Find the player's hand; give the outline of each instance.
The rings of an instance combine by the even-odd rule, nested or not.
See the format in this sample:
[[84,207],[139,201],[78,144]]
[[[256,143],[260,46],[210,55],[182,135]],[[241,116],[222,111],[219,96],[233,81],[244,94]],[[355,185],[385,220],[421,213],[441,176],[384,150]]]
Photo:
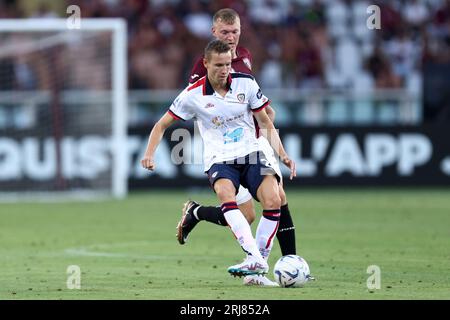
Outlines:
[[141,163],[142,167],[151,171],[153,171],[155,168],[155,164],[153,158],[153,157],[148,156],[144,156],[141,160]]
[[294,179],[292,178],[295,177],[296,177],[296,165],[294,161],[287,156],[286,156],[281,159],[284,164],[290,169],[290,180]]

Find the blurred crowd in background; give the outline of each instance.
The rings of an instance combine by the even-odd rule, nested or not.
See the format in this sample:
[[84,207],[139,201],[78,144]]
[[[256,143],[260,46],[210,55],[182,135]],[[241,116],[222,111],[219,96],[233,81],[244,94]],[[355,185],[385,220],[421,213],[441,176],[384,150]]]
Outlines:
[[[450,62],[450,0],[367,1],[339,0],[246,0],[222,0],[212,1],[190,0],[70,0],[58,9],[47,0],[30,9],[28,2],[17,0],[0,0],[0,18],[41,17],[68,17],[65,8],[70,5],[79,5],[82,18],[119,17],[126,19],[128,25],[129,89],[173,89],[185,87],[193,63],[211,37],[212,15],[218,10],[225,7],[233,8],[240,14],[242,30],[240,44],[248,48],[253,54],[253,70],[261,86],[272,88],[295,88],[301,90],[329,88],[358,90],[362,91],[377,88],[403,88],[413,91],[420,91],[422,86],[421,70],[425,62]],[[365,10],[374,3],[381,8],[381,30],[370,30],[365,23],[370,15]]]

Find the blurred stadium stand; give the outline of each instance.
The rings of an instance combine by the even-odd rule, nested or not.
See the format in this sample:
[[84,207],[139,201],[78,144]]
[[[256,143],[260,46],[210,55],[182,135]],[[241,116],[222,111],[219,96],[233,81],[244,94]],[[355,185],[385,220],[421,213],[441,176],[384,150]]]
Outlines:
[[[450,52],[450,0],[374,1],[330,0],[222,0],[218,1],[180,0],[98,0],[40,1],[0,0],[0,18],[51,17],[67,17],[66,7],[75,4],[81,8],[82,18],[123,17],[128,23],[129,119],[131,125],[148,123],[161,115],[181,88],[186,85],[191,66],[209,40],[212,14],[220,8],[231,7],[240,13],[242,26],[241,45],[248,47],[253,54],[253,68],[258,81],[274,102],[279,124],[324,125],[407,125],[438,121],[450,121],[450,103],[448,95]],[[38,72],[39,61],[25,62],[18,59],[0,59],[0,74],[11,74],[14,80],[0,83],[0,91],[42,90],[46,88],[45,80]],[[367,6],[375,4],[381,7],[381,30],[369,30],[366,26]],[[424,84],[425,79],[429,82],[440,86],[441,90],[433,90],[432,86]],[[11,125],[11,121],[0,121],[0,126]],[[7,114],[0,108],[0,118]]]
[[[138,163],[147,142],[149,128],[167,109],[174,98],[186,85],[193,64],[209,40],[212,15],[221,8],[230,7],[240,13],[242,29],[240,44],[252,51],[254,74],[276,111],[276,125],[287,148],[296,158],[299,179],[289,182],[291,186],[314,185],[450,185],[450,146],[443,137],[450,135],[450,0],[223,0],[211,1],[189,0],[0,0],[0,20],[11,18],[68,18],[67,7],[78,4],[82,18],[122,18],[126,21],[128,36],[125,44],[128,55],[128,143],[111,143],[118,156],[127,160],[120,162],[109,159],[108,143],[98,143],[101,155],[82,148],[93,131],[97,142],[103,139],[111,124],[111,104],[119,100],[111,97],[112,88],[111,37],[107,35],[90,37],[86,31],[46,34],[43,39],[36,35],[12,36],[7,31],[0,34],[0,132],[4,141],[0,156],[0,190],[15,191],[22,197],[24,189],[64,191],[79,186],[96,189],[101,181],[110,186],[112,173],[122,176],[121,183],[132,189],[146,188],[207,187],[201,165],[187,162],[177,166],[169,160],[176,141],[167,138],[158,150],[159,171],[149,174]],[[369,5],[379,5],[381,15],[381,30],[372,30],[367,27]],[[35,178],[36,168],[49,168],[49,179]],[[37,53],[23,52],[27,38],[32,40]],[[202,150],[193,148],[182,155],[188,159]],[[65,38],[70,38],[63,46],[47,45]],[[182,127],[193,132],[192,124],[177,123]],[[97,170],[87,178],[79,174],[93,169]],[[85,35],[82,43],[76,40],[81,34]],[[119,147],[129,151],[116,152]],[[35,143],[30,147],[26,138]]]

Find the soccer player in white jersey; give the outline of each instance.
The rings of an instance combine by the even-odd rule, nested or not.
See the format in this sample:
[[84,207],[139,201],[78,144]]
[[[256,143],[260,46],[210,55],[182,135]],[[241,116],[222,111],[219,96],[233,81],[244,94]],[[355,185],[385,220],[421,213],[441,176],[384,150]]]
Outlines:
[[[175,121],[193,119],[197,121],[204,145],[203,157],[205,169],[212,187],[216,193],[226,220],[239,244],[247,256],[242,263],[229,267],[228,272],[233,275],[242,276],[254,274],[266,274],[270,268],[263,256],[268,256],[272,247],[274,236],[278,228],[281,202],[278,189],[279,177],[259,148],[255,132],[254,115],[260,127],[280,159],[291,170],[290,179],[296,176],[295,164],[286,153],[277,132],[264,109],[269,103],[268,98],[263,95],[257,83],[251,75],[236,73],[230,74],[232,57],[229,44],[214,39],[206,46],[204,64],[207,70],[207,75],[185,89],[175,100],[167,112],[155,125],[150,134],[148,144],[140,165],[147,169],[155,170],[154,154],[167,128]],[[250,226],[236,205],[236,194],[240,184],[247,188],[255,199],[261,202],[263,211],[256,233],[256,242],[252,234]]]
[[[232,62],[231,67],[233,72],[252,74],[252,56],[250,51],[246,48],[239,44],[241,29],[241,24],[239,14],[231,8],[224,8],[219,10],[214,14],[212,24],[212,34],[215,38],[224,42],[230,45],[232,54]],[[177,226],[177,239],[180,244],[185,244],[189,235],[200,221],[207,221],[222,226],[227,226],[227,223],[219,206],[206,206],[191,199],[186,202],[182,210],[182,216]],[[288,204],[288,200],[281,181],[279,188],[281,201],[280,218],[279,228],[276,234],[280,247],[282,255],[297,254],[296,249],[295,228]],[[236,199],[239,209],[244,215],[250,224],[254,221],[256,216],[255,209],[251,194],[244,187],[240,186]],[[278,162],[270,145],[266,139],[260,134],[257,126],[256,134],[262,150],[279,176],[281,177],[281,173]],[[206,70],[203,64],[203,55],[195,61],[189,79],[190,84],[195,82],[206,74]],[[276,286],[276,282],[271,281],[268,277],[255,275],[250,275],[243,278],[243,283],[247,285],[253,285]],[[269,104],[265,109],[269,117],[273,123],[275,116],[275,112]]]

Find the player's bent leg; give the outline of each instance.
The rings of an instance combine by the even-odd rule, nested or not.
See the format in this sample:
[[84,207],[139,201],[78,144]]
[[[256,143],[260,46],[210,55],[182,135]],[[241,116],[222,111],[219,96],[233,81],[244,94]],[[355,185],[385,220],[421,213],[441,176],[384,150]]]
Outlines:
[[221,208],[225,218],[235,237],[238,241],[243,251],[247,253],[247,256],[242,263],[235,265],[229,267],[227,271],[234,276],[242,276],[254,274],[262,274],[267,273],[269,268],[267,262],[262,258],[252,234],[250,226],[238,208],[235,198],[235,184],[232,180],[225,178],[221,178],[214,181],[213,186],[219,200],[222,204]]
[[274,175],[265,175],[260,185],[257,190],[257,196],[262,205],[264,209],[279,209],[281,205],[281,200],[279,194],[279,188],[277,180]]
[[[201,220],[206,220],[219,225],[227,226],[228,224],[220,207],[204,207],[194,201],[188,200],[184,205],[181,218],[176,227],[177,231],[176,235],[177,239],[180,244],[185,244],[190,233]],[[231,201],[235,199],[234,195],[236,189],[231,181],[227,179],[229,183],[222,182],[223,179],[219,178],[216,180],[210,181],[219,199],[225,194],[227,195],[227,199]],[[224,171],[222,175],[233,174],[231,170],[228,172]]]
[[266,175],[257,190],[257,196],[263,207],[263,214],[258,225],[256,233],[256,241],[261,254],[267,261],[273,244],[273,240],[279,225],[281,200],[279,196],[278,183],[274,175]]
[[205,221],[221,226],[228,226],[220,206],[205,206],[193,200],[188,200],[184,205],[181,218],[177,226],[177,238],[180,244],[186,243],[188,235],[192,232],[196,225],[201,221]]
[[213,187],[216,194],[218,198],[221,203],[232,202],[236,202],[236,196],[235,198],[236,189],[233,183],[230,179],[222,178],[217,180],[216,180]]
[[[221,226],[228,226],[220,207],[221,206],[204,206],[197,202],[191,200],[185,203],[182,213],[182,217],[178,225],[178,234],[182,234],[186,240],[187,236],[199,222],[204,220]],[[251,194],[248,190],[240,186],[236,199],[239,208],[249,223],[250,224],[255,220],[255,212]]]
[[[181,218],[177,225],[177,239],[180,244],[186,244],[188,236],[199,222],[204,220],[221,226],[228,226],[227,222],[220,207],[214,206],[204,206],[197,202],[189,199],[183,206]],[[236,196],[236,201],[240,210],[250,225],[255,219],[256,215],[251,194],[247,189],[240,186],[238,193]]]

